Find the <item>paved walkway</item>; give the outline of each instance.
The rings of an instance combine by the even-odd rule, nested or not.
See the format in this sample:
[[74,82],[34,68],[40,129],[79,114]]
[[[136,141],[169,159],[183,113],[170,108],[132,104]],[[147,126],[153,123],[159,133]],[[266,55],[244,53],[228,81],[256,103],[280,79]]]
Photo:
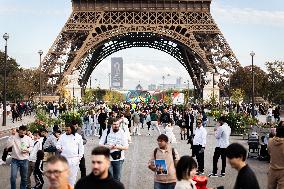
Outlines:
[[0,116],[0,124],[1,122],[0,129],[0,140],[3,136],[4,137],[8,134],[6,133],[10,133],[10,129],[13,128],[17,128],[22,125],[27,125],[29,123],[33,122],[35,119],[33,114],[30,116],[23,116],[21,121],[15,121],[13,124],[11,116],[8,116],[6,122],[6,126],[2,126],[2,122],[3,118],[4,117]]
[[[126,154],[126,159],[123,168],[122,181],[124,184],[126,189],[153,189],[153,182],[154,173],[150,171],[147,167],[147,163],[153,151],[157,146],[156,138],[158,137],[157,133],[154,133],[154,136],[146,136],[147,129],[142,129],[142,136],[137,136],[133,137],[133,142],[130,146]],[[232,189],[237,175],[237,171],[233,170],[228,164],[225,178],[209,178],[208,187],[214,187],[223,185],[226,189]],[[255,159],[249,159],[248,162],[256,174],[259,182],[262,189],[266,188],[267,177],[268,163],[259,161]],[[212,127],[206,128],[208,132],[207,142],[207,146],[205,152],[205,173],[208,174],[212,171],[212,157],[213,157],[215,141],[213,133],[213,129]],[[174,131],[177,139],[179,143],[173,145],[174,148],[176,148],[180,155],[191,155],[190,146],[186,142],[188,141],[180,141],[179,128],[175,126]],[[85,153],[87,168],[87,172],[90,173],[91,169],[90,155],[93,148],[98,145],[98,137],[88,137],[88,141],[85,147]],[[4,165],[6,166],[0,166],[0,177],[1,189],[6,189],[10,188],[9,180],[10,172],[10,166]],[[231,142],[237,142],[241,143],[245,146],[247,146],[246,141],[241,139],[241,137],[231,137]],[[6,140],[2,140],[0,143],[0,152],[2,153],[3,146]],[[43,188],[47,188],[46,184]],[[19,183],[19,178],[17,182]]]

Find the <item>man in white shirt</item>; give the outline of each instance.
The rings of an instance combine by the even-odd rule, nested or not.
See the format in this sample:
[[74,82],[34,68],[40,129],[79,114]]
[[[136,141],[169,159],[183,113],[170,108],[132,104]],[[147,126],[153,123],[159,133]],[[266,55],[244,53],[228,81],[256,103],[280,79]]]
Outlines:
[[34,138],[34,143],[33,148],[30,153],[29,160],[28,172],[28,176],[27,189],[30,189],[31,187],[31,180],[30,178],[35,168],[35,163],[37,159],[37,152],[40,150],[42,150],[42,140],[40,136],[40,132],[39,131],[35,131],[33,134]]
[[104,131],[99,143],[100,146],[104,146],[110,149],[111,155],[111,165],[109,169],[110,173],[112,174],[113,178],[119,181],[120,181],[121,175],[122,166],[125,158],[124,151],[129,149],[128,148],[128,138],[124,131],[120,128],[120,124],[118,119],[115,119],[112,125],[112,128],[108,129]]
[[218,169],[217,166],[219,158],[221,155],[222,163],[222,167],[221,174],[218,176],[223,177],[225,177],[226,159],[226,149],[229,145],[230,144],[229,139],[231,133],[231,129],[227,123],[226,122],[226,118],[223,116],[221,116],[218,120],[220,126],[219,126],[213,130],[215,130],[215,137],[217,142],[216,145],[215,151],[213,157],[213,172],[207,176],[212,177],[218,177],[217,172]]
[[7,148],[13,147],[12,148],[12,153],[11,158],[12,156],[11,167],[11,175],[10,179],[11,189],[16,189],[16,183],[17,173],[19,169],[20,171],[21,178],[20,189],[26,189],[27,185],[28,168],[28,164],[29,154],[31,151],[33,147],[33,142],[31,138],[26,135],[27,130],[27,126],[20,126],[19,129],[18,133],[9,137],[6,147]]
[[207,131],[206,130],[202,125],[202,121],[201,119],[197,119],[197,126],[195,130],[195,135],[193,139],[193,148],[192,146],[193,153],[196,157],[198,164],[198,175],[204,175],[204,152],[206,144]]
[[68,161],[69,167],[70,167],[70,171],[69,182],[73,188],[76,182],[77,175],[79,168],[80,159],[83,157],[84,151],[83,141],[82,136],[77,133],[75,127],[72,125],[68,125],[64,128],[66,132],[60,136],[58,141],[56,145],[56,147],[61,153],[61,155],[65,157]]

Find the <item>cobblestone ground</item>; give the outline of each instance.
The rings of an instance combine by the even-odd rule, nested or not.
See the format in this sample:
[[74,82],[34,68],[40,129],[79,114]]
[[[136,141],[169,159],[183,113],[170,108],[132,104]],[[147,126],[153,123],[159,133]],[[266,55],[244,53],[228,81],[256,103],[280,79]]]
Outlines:
[[[151,154],[157,145],[156,143],[157,133],[153,132],[153,136],[147,136],[147,129],[142,129],[142,136],[137,136],[133,137],[133,142],[130,146],[129,150],[127,151],[126,158],[123,168],[122,182],[124,183],[126,189],[149,189],[153,188],[153,174],[147,167],[147,163],[149,159]],[[225,178],[209,178],[208,187],[214,187],[222,185],[227,189],[232,189],[237,175],[237,171],[233,170],[228,164]],[[268,163],[256,160],[257,159],[249,159],[248,162],[256,174],[259,182],[262,189],[266,188],[267,177]],[[212,127],[207,127],[208,134],[207,141],[207,146],[205,152],[205,173],[208,174],[212,171],[212,160],[214,149],[215,141]],[[179,134],[179,128],[175,126],[174,132],[175,132],[178,143],[172,145],[177,149],[181,156],[192,154],[186,141],[181,141]],[[6,189],[10,188],[9,178],[10,176],[10,165],[0,166],[0,177],[1,189]],[[89,137],[86,146],[86,153],[85,153],[87,168],[87,172],[90,173],[91,172],[90,155],[91,151],[98,143],[98,137]],[[237,142],[241,143],[246,146],[246,141],[241,139],[243,137],[236,137],[231,137],[231,142]],[[0,141],[1,154],[2,156],[2,151],[5,140]],[[45,184],[44,188],[47,188],[47,185]],[[19,179],[17,181],[19,184]]]

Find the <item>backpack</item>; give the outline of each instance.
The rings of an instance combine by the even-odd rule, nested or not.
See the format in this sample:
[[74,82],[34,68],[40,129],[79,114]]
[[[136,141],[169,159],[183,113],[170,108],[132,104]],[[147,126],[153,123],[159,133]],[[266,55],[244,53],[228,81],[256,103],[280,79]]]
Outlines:
[[[175,163],[176,158],[174,148],[172,148],[172,154],[173,160]],[[157,155],[158,148],[155,148],[154,153],[154,159],[156,159],[156,153]]]

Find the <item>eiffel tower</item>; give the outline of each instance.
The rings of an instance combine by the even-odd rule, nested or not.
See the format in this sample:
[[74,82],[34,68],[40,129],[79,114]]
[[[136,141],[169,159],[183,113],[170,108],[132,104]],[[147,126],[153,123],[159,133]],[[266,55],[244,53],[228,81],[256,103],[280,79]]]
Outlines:
[[79,83],[81,87],[85,87],[91,74],[98,64],[108,56],[120,50],[135,47],[147,47],[156,49],[168,53],[179,61],[188,72],[191,77],[198,94],[202,94],[202,90],[206,84],[205,76],[207,72],[218,73],[220,76],[220,82],[225,86],[230,72],[236,70],[240,65],[237,59],[214,20],[210,12],[211,0],[72,0],[72,12],[69,18],[46,55],[41,65],[42,72],[54,78],[58,87],[66,84],[66,76],[71,74],[75,70],[79,71]]

